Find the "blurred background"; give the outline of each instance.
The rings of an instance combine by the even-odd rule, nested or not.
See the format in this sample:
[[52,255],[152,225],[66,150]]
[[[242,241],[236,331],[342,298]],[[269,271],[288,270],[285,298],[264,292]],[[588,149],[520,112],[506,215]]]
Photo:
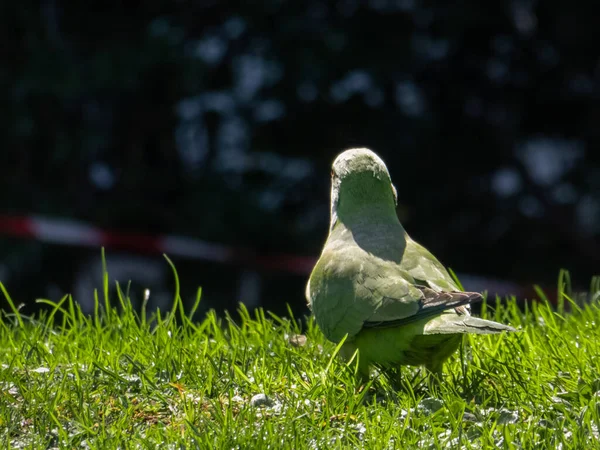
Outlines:
[[139,304],[144,288],[151,288],[150,307],[170,305],[174,278],[161,253],[167,253],[177,266],[185,301],[192,302],[198,285],[203,287],[203,308],[232,309],[240,301],[282,313],[288,302],[296,312],[305,312],[304,287],[312,262],[319,253],[328,231],[330,165],[337,154],[348,147],[365,146],[377,152],[387,163],[399,195],[398,215],[409,233],[458,273],[466,288],[528,296],[533,283],[554,286],[560,267],[570,270],[574,284],[585,290],[592,275],[600,273],[600,29],[590,1],[567,2],[530,0],[439,2],[411,0],[265,1],[247,2],[210,1],[80,2],[22,0],[5,2],[0,6],[0,168],[0,278],[15,301],[31,312],[39,296],[56,300],[70,292],[89,312],[95,287],[101,287],[101,246],[105,246],[110,276],[124,284],[131,280],[130,294]]

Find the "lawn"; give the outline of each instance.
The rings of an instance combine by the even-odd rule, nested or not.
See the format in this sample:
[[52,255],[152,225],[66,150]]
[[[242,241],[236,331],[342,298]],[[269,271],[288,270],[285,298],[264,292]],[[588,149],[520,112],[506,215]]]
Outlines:
[[[514,298],[485,303],[481,315],[519,328],[521,332],[494,336],[471,336],[445,366],[445,380],[437,391],[431,391],[423,373],[419,368],[403,368],[401,384],[380,375],[364,387],[354,380],[354,364],[346,365],[335,357],[337,347],[326,341],[312,320],[276,317],[260,309],[250,312],[242,306],[234,319],[211,312],[204,317],[194,317],[195,309],[184,311],[176,288],[172,311],[151,313],[132,310],[123,287],[118,298],[107,300],[109,281],[107,273],[97,296],[95,315],[85,316],[69,296],[56,303],[43,300],[48,309],[34,317],[22,316],[4,288],[5,313],[0,316],[0,448],[308,448],[432,448],[598,449],[600,421],[600,305],[597,295],[585,304],[570,301],[564,275],[559,279],[559,307],[554,309],[543,299],[519,308]],[[596,279],[593,292],[600,287]]]

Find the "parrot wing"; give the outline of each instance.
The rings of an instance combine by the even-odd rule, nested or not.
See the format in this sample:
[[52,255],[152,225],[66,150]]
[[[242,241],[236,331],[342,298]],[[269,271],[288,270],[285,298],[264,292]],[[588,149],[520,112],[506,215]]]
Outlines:
[[[419,286],[418,289],[422,292],[423,296],[417,300],[417,310],[413,315],[400,318],[391,318],[388,316],[380,320],[368,320],[364,322],[363,328],[385,328],[402,326],[422,319],[428,317],[439,315],[445,311],[454,308],[456,315],[470,316],[469,307],[470,303],[482,300],[481,294],[473,292],[462,292],[458,291],[448,292],[441,292],[435,291],[429,288]],[[384,297],[382,302],[382,306],[378,311],[378,316],[384,316],[387,312],[387,304],[391,305],[396,301],[392,298]]]
[[397,263],[376,259],[356,259],[349,255],[332,254],[324,252],[318,262],[307,286],[307,295],[310,306],[317,319],[317,323],[327,337],[337,343],[347,334],[350,338],[365,328],[387,328],[400,326],[429,317],[434,317],[449,309],[453,309],[454,314],[469,315],[468,304],[481,299],[481,295],[477,293],[456,291],[448,292],[440,292],[425,286],[418,285],[410,274],[400,269]]
[[405,232],[406,247],[402,257],[400,267],[411,275],[418,283],[426,285],[437,291],[445,291],[449,292],[456,291],[460,291],[459,287],[455,282],[446,269],[433,254],[424,247],[413,240]]
[[[319,326],[328,339],[338,343],[345,335],[352,337],[361,331],[365,321],[376,321],[402,319],[416,314],[419,309],[419,301],[423,296],[422,291],[414,285],[409,275],[392,269],[391,263],[381,260],[376,261],[371,258],[355,258],[349,247],[335,251],[324,251],[311,274],[307,288],[308,301]],[[393,271],[394,276],[390,276]]]
[[[331,255],[326,251],[321,257],[311,277],[307,291],[308,297],[319,326],[326,336],[334,342],[338,342],[346,335],[353,337],[365,328],[380,328],[399,327],[422,319],[431,318],[424,330],[424,334],[446,334],[491,331],[493,322],[471,318],[468,306],[471,302],[478,301],[482,298],[479,293],[454,291],[437,291],[428,287],[415,284],[415,280],[395,263],[388,261],[357,260],[349,256]],[[446,319],[453,318],[447,325],[445,321],[439,322],[437,315]],[[498,324],[504,331],[505,326]]]
[[485,334],[492,334],[504,331],[518,331],[512,327],[491,321],[472,317],[470,313],[470,304],[482,300],[482,294],[474,292],[447,291],[436,291],[430,288],[420,286],[416,286],[423,296],[411,300],[415,307],[411,314],[403,317],[398,312],[398,304],[406,301],[390,297],[391,292],[387,292],[382,298],[374,314],[362,323],[362,328],[383,328],[400,327],[420,320],[429,318],[423,329],[423,334],[427,335],[434,334],[460,334],[464,333]]

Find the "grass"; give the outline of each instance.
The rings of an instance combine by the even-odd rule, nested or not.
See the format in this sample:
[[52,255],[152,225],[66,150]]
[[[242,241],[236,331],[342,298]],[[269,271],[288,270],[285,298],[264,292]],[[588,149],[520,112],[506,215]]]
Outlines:
[[305,321],[276,317],[260,309],[251,313],[241,305],[237,320],[211,312],[200,320],[192,320],[198,303],[186,314],[176,288],[172,311],[150,315],[132,310],[125,291],[118,289],[117,307],[110,304],[108,274],[105,278],[102,295],[96,295],[96,313],[86,317],[70,296],[57,302],[43,301],[50,308],[34,317],[22,316],[3,287],[9,311],[0,316],[0,447],[5,448],[346,448],[524,448],[599,448],[600,406],[600,310],[598,298],[582,305],[569,301],[563,276],[559,288],[559,313],[543,301],[532,303],[520,311],[514,299],[483,307],[483,316],[519,327],[523,331],[509,335],[468,337],[464,346],[445,366],[445,380],[438,392],[430,392],[420,369],[403,369],[403,388],[394,390],[384,376],[365,386],[359,386],[353,375],[354,367],[336,359],[336,347],[325,340],[311,319]]

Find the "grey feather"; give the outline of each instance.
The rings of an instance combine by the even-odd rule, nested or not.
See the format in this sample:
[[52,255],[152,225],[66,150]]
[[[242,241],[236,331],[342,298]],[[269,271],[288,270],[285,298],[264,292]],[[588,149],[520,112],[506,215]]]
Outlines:
[[433,334],[456,334],[460,333],[483,334],[497,334],[503,331],[512,332],[518,331],[510,326],[487,320],[465,315],[447,314],[443,314],[428,322],[424,330],[424,334],[428,335]]

